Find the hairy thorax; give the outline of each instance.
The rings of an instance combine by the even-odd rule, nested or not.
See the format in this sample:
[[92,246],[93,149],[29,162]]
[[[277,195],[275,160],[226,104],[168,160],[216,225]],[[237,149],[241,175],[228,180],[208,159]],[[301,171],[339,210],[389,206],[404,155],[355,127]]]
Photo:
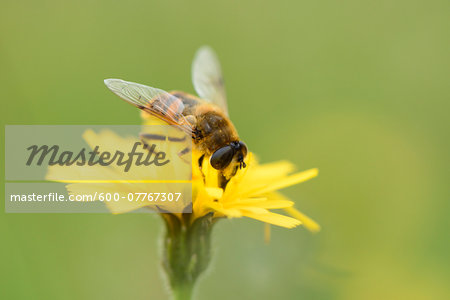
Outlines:
[[194,137],[193,141],[196,147],[199,150],[209,155],[218,149],[232,142],[239,141],[239,137],[235,128],[229,119],[220,108],[193,95],[184,92],[174,91],[171,94],[181,99],[185,107],[183,113],[188,121],[192,124],[195,129]]

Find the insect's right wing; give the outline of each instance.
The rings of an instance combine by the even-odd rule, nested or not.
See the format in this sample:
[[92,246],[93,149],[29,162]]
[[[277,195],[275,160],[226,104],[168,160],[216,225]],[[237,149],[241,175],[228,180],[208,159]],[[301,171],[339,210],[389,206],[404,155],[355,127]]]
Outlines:
[[216,55],[212,49],[207,46],[203,46],[197,51],[192,64],[192,79],[195,90],[200,97],[217,105],[228,115],[228,111],[226,97],[225,88],[220,64]]
[[184,107],[182,100],[162,90],[137,83],[129,82],[119,79],[106,79],[104,81],[106,86],[119,97],[127,102],[152,115],[166,122],[171,125],[176,125],[185,132],[191,135],[193,130],[192,126],[182,114]]

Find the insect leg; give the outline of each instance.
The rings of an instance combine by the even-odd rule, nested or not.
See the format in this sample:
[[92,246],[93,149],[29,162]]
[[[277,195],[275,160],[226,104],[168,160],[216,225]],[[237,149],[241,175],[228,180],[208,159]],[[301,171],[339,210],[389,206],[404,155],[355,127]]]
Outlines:
[[198,162],[199,168],[201,172],[203,179],[204,182],[206,182],[206,178],[205,174],[204,174],[202,169],[204,157],[205,157],[205,154],[204,154],[199,158]]
[[203,160],[205,156],[205,154],[203,154],[198,160],[198,164],[200,169],[202,169]]
[[229,181],[230,180],[226,178],[223,174],[223,173],[220,172],[218,175],[218,179],[220,188],[224,189],[224,191],[226,187]]

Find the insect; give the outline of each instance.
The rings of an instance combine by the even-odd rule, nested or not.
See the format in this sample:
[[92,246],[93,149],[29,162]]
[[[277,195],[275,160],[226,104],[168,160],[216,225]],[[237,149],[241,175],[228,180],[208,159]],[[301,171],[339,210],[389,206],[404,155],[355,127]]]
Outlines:
[[204,46],[197,51],[192,64],[192,80],[195,89],[200,98],[184,92],[176,91],[168,92],[148,86],[119,79],[108,79],[104,81],[107,87],[122,99],[151,115],[156,117],[171,125],[175,125],[192,137],[193,146],[203,154],[198,162],[201,169],[204,160],[207,159],[212,167],[220,171],[219,173],[221,185],[224,187],[230,179],[238,170],[246,167],[244,160],[247,154],[247,146],[241,141],[235,128],[229,118],[224,83],[221,68],[217,57],[211,48]]

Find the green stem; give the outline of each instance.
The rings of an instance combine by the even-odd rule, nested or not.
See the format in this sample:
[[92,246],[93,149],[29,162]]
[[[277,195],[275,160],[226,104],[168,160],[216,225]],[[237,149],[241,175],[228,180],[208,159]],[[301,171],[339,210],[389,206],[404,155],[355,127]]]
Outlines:
[[177,286],[179,287],[174,287],[172,291],[173,293],[173,299],[176,300],[190,300],[192,296],[193,286],[188,285],[186,284],[187,285]]
[[187,300],[191,299],[193,290],[196,282],[199,277],[208,267],[210,260],[210,235],[213,223],[211,215],[207,215],[201,218],[196,219],[191,223],[191,214],[183,214],[181,219],[173,214],[163,214],[163,217],[166,222],[166,234],[164,238],[163,266],[168,278],[173,294],[175,300]]

